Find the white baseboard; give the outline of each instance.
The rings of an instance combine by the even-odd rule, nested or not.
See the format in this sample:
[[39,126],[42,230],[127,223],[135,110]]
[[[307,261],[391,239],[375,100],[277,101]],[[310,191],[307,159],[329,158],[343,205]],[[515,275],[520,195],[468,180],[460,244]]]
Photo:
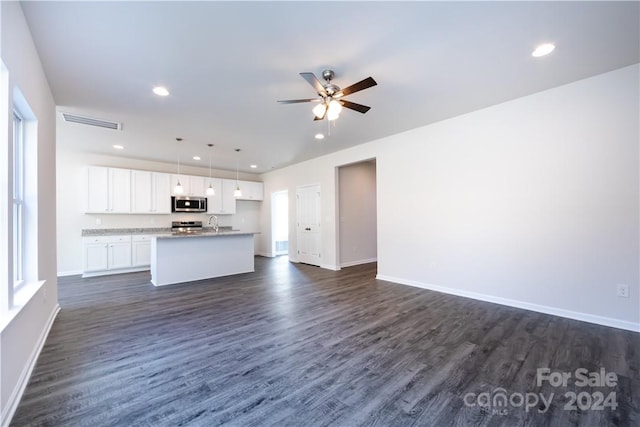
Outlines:
[[256,256],[260,256],[265,257],[272,258],[275,256],[267,252],[256,252],[255,254]]
[[6,410],[2,413],[0,426],[8,426],[16,410],[25,390],[36,364],[38,358],[40,354],[56,317],[60,310],[59,304],[56,304],[50,315],[48,320],[39,337],[35,347],[30,355],[28,360],[11,395],[8,400]]
[[332,270],[334,271],[338,271],[341,269],[340,266],[334,265],[325,264],[321,264],[320,267],[326,269]]
[[116,270],[108,270],[82,273],[82,278],[86,278],[117,274],[137,272],[146,271],[150,271],[150,266],[142,266],[140,267],[135,267]]
[[366,259],[354,261],[339,264],[341,265],[339,266],[343,268],[345,267],[349,267],[364,264],[372,263],[377,262],[377,258],[369,258],[371,259]]
[[58,272],[57,275],[59,277],[69,276],[76,275],[80,275],[84,272],[82,270],[78,270],[76,271],[72,271]]
[[378,274],[377,279],[421,288],[453,295],[470,298],[487,302],[523,309],[542,313],[596,324],[636,332],[640,332],[640,323],[636,323],[613,318],[606,317],[552,307],[489,295],[419,282],[391,276],[387,276]]

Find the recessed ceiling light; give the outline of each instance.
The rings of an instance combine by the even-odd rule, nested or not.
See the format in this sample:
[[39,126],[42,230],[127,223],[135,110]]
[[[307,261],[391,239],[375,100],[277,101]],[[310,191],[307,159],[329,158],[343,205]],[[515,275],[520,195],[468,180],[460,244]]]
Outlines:
[[315,135],[315,139],[320,140],[324,139],[326,137],[321,133],[319,133]]
[[169,95],[169,91],[165,87],[159,86],[157,86],[153,88],[153,91],[156,95],[161,96],[167,96]]
[[534,50],[531,55],[535,57],[539,57],[544,56],[549,54],[555,49],[555,45],[554,45],[550,43],[546,43],[538,46]]
[[193,156],[193,160],[201,160],[201,157],[197,156]]
[[119,150],[123,150],[124,148],[124,146],[116,144],[117,145],[113,145],[113,148]]
[[257,168],[257,165],[253,164],[249,166],[251,167],[249,168],[253,168],[253,169]]

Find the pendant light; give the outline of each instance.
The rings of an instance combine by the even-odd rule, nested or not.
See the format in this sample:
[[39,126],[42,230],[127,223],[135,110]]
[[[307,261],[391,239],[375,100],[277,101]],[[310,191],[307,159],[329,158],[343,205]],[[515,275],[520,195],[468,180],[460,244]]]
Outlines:
[[[234,191],[234,197],[237,198],[242,197],[242,193],[239,186],[238,176],[239,174],[239,161],[237,158],[236,178],[236,182],[237,186],[235,190]],[[239,150],[241,149],[237,148],[234,150],[238,153],[241,151]]]
[[[209,185],[207,189],[206,190],[206,195],[209,196],[214,196],[215,194],[215,190],[212,185],[211,168],[211,153],[209,156]],[[214,146],[213,144],[207,144],[210,148]]]
[[[174,194],[180,195],[184,193],[184,189],[180,182],[180,150],[178,153],[178,175],[177,184],[174,188]],[[182,141],[182,138],[175,138],[178,143]]]

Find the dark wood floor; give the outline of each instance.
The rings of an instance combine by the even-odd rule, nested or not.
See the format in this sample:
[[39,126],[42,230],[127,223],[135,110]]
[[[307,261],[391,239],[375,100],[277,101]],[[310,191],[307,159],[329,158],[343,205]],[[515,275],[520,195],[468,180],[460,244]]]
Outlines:
[[[512,426],[521,425],[640,426],[640,342],[638,334],[375,280],[376,264],[352,267],[336,272],[287,262],[286,258],[256,258],[256,273],[154,289],[146,272],[86,279],[60,278],[60,311],[11,425],[94,426],[210,426],[222,424],[244,426],[368,426]],[[537,386],[535,369],[546,367],[558,372],[573,372],[579,368],[617,373],[616,387],[578,387],[572,379],[566,387]],[[520,402],[515,394],[542,393],[547,399],[555,393],[548,410],[541,403],[527,411],[523,406],[470,406],[479,393],[499,394],[499,387],[516,404]],[[567,410],[565,392],[583,393],[583,407],[596,392],[616,394],[617,408]]]

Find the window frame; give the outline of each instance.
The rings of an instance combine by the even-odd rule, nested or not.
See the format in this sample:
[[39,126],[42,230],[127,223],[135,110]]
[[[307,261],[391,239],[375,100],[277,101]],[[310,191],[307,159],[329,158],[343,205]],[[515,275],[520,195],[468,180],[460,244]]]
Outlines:
[[13,254],[13,287],[14,293],[25,284],[25,165],[25,119],[15,107],[12,118],[13,122],[12,143],[13,186],[12,193],[13,228],[12,226],[13,240],[12,248]]

